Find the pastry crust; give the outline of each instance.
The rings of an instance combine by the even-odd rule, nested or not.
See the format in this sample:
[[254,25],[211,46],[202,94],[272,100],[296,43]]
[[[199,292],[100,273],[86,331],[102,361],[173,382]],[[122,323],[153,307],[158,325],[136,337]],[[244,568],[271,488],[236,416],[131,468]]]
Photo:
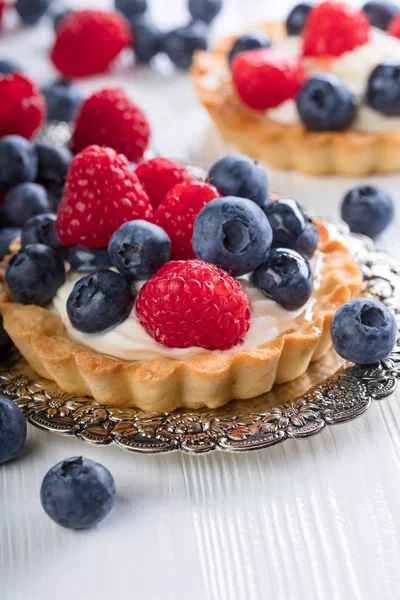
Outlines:
[[[236,145],[244,152],[261,161],[282,169],[293,169],[309,175],[322,175],[335,174],[355,176],[362,176],[374,173],[388,173],[400,171],[400,129],[382,133],[365,133],[350,129],[340,132],[308,132],[302,124],[281,124],[268,119],[263,112],[255,111],[245,106],[235,93],[227,64],[227,54],[237,36],[231,36],[224,40],[211,52],[196,52],[191,73],[192,81],[201,102],[208,111],[225,140]],[[280,39],[286,35],[282,23],[265,23],[256,28],[266,31],[272,39]]]
[[337,240],[329,240],[325,226],[319,221],[320,249],[324,257],[319,286],[313,293],[314,301],[312,322],[302,322],[297,328],[257,348],[241,351],[231,356],[206,352],[184,361],[167,358],[130,362],[105,355],[78,344],[68,335],[60,317],[47,309],[36,306],[18,304],[11,301],[3,280],[0,289],[0,311],[3,316],[5,328],[25,359],[40,376],[53,380],[65,391],[80,396],[93,396],[98,402],[110,405],[132,406],[149,411],[171,411],[179,407],[198,409],[203,407],[218,408],[233,399],[248,399],[269,391],[275,383],[291,381],[305,372],[310,362],[320,359],[331,347],[330,323],[337,308],[359,293],[362,278],[358,268],[345,246]]

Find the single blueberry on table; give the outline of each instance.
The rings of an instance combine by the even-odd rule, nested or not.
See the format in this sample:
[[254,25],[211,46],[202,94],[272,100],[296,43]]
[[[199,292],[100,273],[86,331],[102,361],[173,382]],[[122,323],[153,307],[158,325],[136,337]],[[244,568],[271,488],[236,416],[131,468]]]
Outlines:
[[0,59],[0,74],[5,74],[22,73],[23,71],[21,65],[12,59],[2,58],[4,59]]
[[381,0],[377,1],[375,0],[371,0],[362,7],[363,12],[366,14],[372,26],[384,30],[386,30],[390,22],[396,15],[399,11],[399,6],[394,3]]
[[[5,330],[3,324],[3,319],[1,315],[0,316],[0,358],[1,360],[1,355],[7,350],[9,349],[12,344],[12,341]],[[0,431],[1,429],[1,424],[0,426]]]
[[146,16],[138,19],[135,19],[131,25],[133,34],[133,43],[135,54],[140,63],[148,64],[162,49],[162,46],[164,34],[162,30],[149,19]]
[[38,161],[34,145],[24,138],[16,135],[9,135],[0,139],[0,190],[7,190],[20,183],[31,182],[35,180],[38,170]]
[[262,32],[256,32],[247,34],[240,37],[234,42],[231,49],[228,54],[228,61],[230,65],[234,58],[239,54],[243,52],[259,48],[268,48],[272,45],[270,39],[266,33]]
[[15,8],[22,22],[26,25],[34,25],[44,16],[48,9],[52,1],[53,0],[16,0]]
[[367,298],[359,298],[346,303],[337,310],[331,325],[331,333],[333,345],[337,353],[342,357],[357,364],[370,364],[383,359],[388,356],[393,349],[398,335],[398,329],[395,317],[387,307],[375,299]]
[[129,283],[121,274],[108,270],[102,270],[86,275],[76,283],[67,301],[67,312],[72,325],[81,332],[93,334],[98,333],[114,328],[129,317],[134,303],[134,294]]
[[77,245],[69,247],[68,252],[68,261],[70,264],[72,270],[79,273],[92,273],[101,269],[106,269],[112,266],[112,263],[107,249],[88,249]]
[[162,44],[162,49],[168,56],[174,65],[181,69],[189,69],[192,63],[193,55],[196,50],[206,50],[208,46],[208,29],[205,23],[199,21],[173,29],[165,34]]
[[193,19],[202,21],[209,24],[215,19],[222,9],[223,5],[223,0],[189,0],[188,7],[191,15]]
[[8,253],[9,255],[9,249],[12,242],[21,235],[21,229],[13,227],[5,227],[0,229],[0,260],[1,262]]
[[310,3],[299,3],[291,10],[286,20],[286,30],[289,36],[297,36],[301,34],[306,24],[308,16],[312,9],[313,9],[314,5]]
[[72,153],[65,145],[53,143],[44,143],[40,142],[35,144],[35,146],[38,158],[38,177],[42,183],[43,182],[55,183],[61,186],[64,182],[72,159]]
[[223,196],[235,196],[251,200],[263,208],[268,201],[268,185],[267,178],[264,171],[256,161],[245,155],[231,155],[224,157],[215,163],[211,168],[208,174],[207,181],[216,187]]
[[9,190],[6,194],[4,203],[2,208],[2,212],[7,225],[19,227],[23,227],[28,220],[32,217],[41,214],[51,212],[51,208],[46,191],[42,186],[35,183],[22,183]]
[[18,253],[13,256],[6,269],[6,280],[12,297],[15,302],[26,304],[44,305],[52,300],[61,286],[65,281],[65,271],[64,262],[61,256],[53,249],[42,244],[32,244],[21,249]]
[[313,275],[309,262],[302,256],[293,250],[281,248],[270,250],[266,259],[254,272],[252,278],[254,285],[258,288],[268,297],[279,304],[287,310],[295,310],[300,308],[310,299],[313,289]]
[[67,256],[68,249],[61,244],[55,229],[56,215],[49,213],[45,213],[33,217],[27,221],[22,231],[21,240],[21,246],[25,247],[31,244],[42,244],[50,247],[57,251],[62,256]]
[[201,210],[195,222],[192,243],[194,252],[199,259],[215,264],[235,276],[243,275],[252,271],[265,260],[272,241],[272,232],[269,222],[262,210],[252,201],[236,197],[223,197],[211,201]]
[[385,61],[375,67],[369,77],[367,84],[366,100],[368,105],[375,110],[388,116],[400,116],[400,61]]
[[116,10],[122,13],[127,19],[131,19],[133,17],[137,17],[144,14],[148,9],[148,4],[147,0],[115,0],[115,6]]
[[341,208],[341,215],[343,220],[348,224],[351,231],[355,233],[359,233],[374,238],[384,231],[393,219],[394,215],[394,203],[390,194],[380,187],[369,185],[362,185],[351,189],[346,194],[343,200]]
[[45,99],[47,108],[46,117],[48,121],[61,121],[69,123],[73,120],[79,106],[83,99],[83,95],[80,86],[73,82],[68,80],[61,79],[48,84],[41,89],[42,93]]
[[116,490],[115,482],[110,472],[104,466],[97,462],[83,457],[72,457],[57,464],[48,471],[42,483],[40,494],[41,503],[45,511],[51,519],[61,526],[72,529],[83,529],[95,526],[107,516],[115,502]]
[[20,408],[10,399],[0,395],[0,464],[4,464],[19,455],[25,443],[27,430],[26,420],[24,415]]
[[272,247],[280,247],[293,249],[309,258],[313,256],[318,243],[318,233],[313,223],[303,212],[298,203],[291,199],[281,198],[266,205],[264,211],[270,223],[273,233],[273,238]]

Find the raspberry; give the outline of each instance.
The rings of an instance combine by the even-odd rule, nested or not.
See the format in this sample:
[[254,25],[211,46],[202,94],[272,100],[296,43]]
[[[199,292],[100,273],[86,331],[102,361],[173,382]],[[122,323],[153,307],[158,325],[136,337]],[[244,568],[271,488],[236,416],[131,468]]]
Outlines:
[[56,40],[51,53],[51,59],[58,70],[66,77],[82,77],[103,72],[122,50],[131,44],[132,37],[128,21],[119,13],[110,13],[100,10],[83,10],[79,11],[72,11],[63,18],[56,32]]
[[15,73],[13,74],[0,74],[0,138],[7,135],[14,134],[30,139],[40,127],[44,119],[45,113],[45,100],[34,83],[28,78],[21,74]]
[[188,261],[173,261],[166,264],[140,289],[136,304],[136,311],[141,324],[147,332],[159,343],[169,347],[186,348],[196,346],[211,350],[227,350],[243,342],[244,337],[250,326],[250,314],[249,301],[240,284],[227,273],[211,264],[196,260]]
[[73,151],[78,152],[91,145],[108,146],[125,155],[129,161],[135,162],[142,158],[149,142],[150,134],[150,128],[145,114],[139,107],[135,105],[121,88],[106,88],[96,92],[83,102],[78,113],[72,138]]
[[303,34],[303,55],[316,57],[327,56],[338,56],[355,48],[367,42],[369,38],[370,25],[367,17],[364,12],[341,2],[328,2],[317,5],[310,13]]
[[173,259],[182,260],[196,258],[192,246],[193,227],[197,216],[202,208],[210,201],[220,196],[218,190],[212,185],[198,181],[192,182],[187,182],[178,185],[168,192],[164,199],[155,211],[155,222],[166,231],[170,238],[172,243],[172,250],[171,254]]
[[112,235],[120,225],[128,221],[137,219],[152,220],[153,214],[151,205],[135,174],[129,171],[128,162],[125,156],[117,154],[113,149],[96,146],[90,146],[74,158],[68,172],[63,198],[57,214],[56,228],[60,241],[67,246],[78,244],[88,248],[101,247],[106,247]]
[[154,208],[156,208],[163,200],[166,195],[175,185],[193,180],[193,177],[184,166],[174,161],[167,158],[154,158],[140,164],[135,171],[143,187],[147,193]]
[[260,48],[238,54],[232,62],[232,76],[234,85],[238,94],[244,103],[254,109],[265,110],[275,107],[287,100],[296,96],[306,78],[306,72],[298,57],[286,57],[270,49]]
[[6,5],[4,1],[0,0],[0,27],[1,25],[3,15]]
[[387,30],[388,34],[389,34],[395,37],[400,38],[400,13],[398,13],[390,22]]

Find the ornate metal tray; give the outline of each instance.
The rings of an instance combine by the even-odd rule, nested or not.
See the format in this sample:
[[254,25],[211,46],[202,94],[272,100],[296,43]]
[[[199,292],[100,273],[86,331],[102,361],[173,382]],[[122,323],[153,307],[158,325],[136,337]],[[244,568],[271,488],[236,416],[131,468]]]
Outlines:
[[[392,354],[382,362],[366,366],[346,365],[332,352],[322,360],[310,367],[306,374],[294,382],[276,387],[268,394],[250,401],[232,402],[219,410],[202,412],[146,413],[138,410],[103,406],[88,398],[77,397],[64,393],[54,384],[46,380],[40,380],[15,351],[0,368],[0,392],[10,396],[21,407],[30,423],[49,432],[75,436],[88,443],[100,445],[115,444],[130,452],[153,453],[181,450],[191,453],[202,453],[214,450],[245,451],[264,448],[291,438],[304,438],[317,434],[325,427],[354,419],[366,411],[373,401],[385,398],[395,390],[400,373],[400,339]],[[390,256],[377,250],[367,237],[351,235],[343,223],[330,224],[335,235],[341,237],[354,254],[363,272],[365,293],[374,295],[394,311],[400,323],[400,265]]]

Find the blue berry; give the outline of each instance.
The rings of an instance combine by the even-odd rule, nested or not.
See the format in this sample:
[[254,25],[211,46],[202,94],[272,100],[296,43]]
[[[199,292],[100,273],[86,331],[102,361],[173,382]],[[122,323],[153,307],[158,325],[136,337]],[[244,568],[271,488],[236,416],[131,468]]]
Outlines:
[[15,8],[22,22],[26,25],[34,25],[44,16],[48,9],[52,1],[53,0],[17,0],[15,4]]
[[133,21],[132,26],[135,54],[138,60],[143,63],[148,63],[162,50],[163,36],[164,35],[161,29],[147,18],[144,17]]
[[15,61],[12,59],[0,59],[0,74],[6,74],[21,73],[24,71],[23,70],[19,63]]
[[199,20],[209,24],[215,19],[222,9],[223,4],[222,0],[189,0],[188,7],[190,13],[194,20]]
[[27,430],[26,420],[20,408],[10,399],[0,395],[0,464],[6,463],[19,455],[25,443]]
[[23,137],[13,135],[9,135],[0,139],[0,189],[6,190],[20,183],[35,181],[38,170],[38,161],[34,145]]
[[61,79],[46,85],[41,90],[45,99],[47,108],[47,121],[61,121],[69,123],[73,120],[79,106],[83,99],[82,89],[73,82]]
[[[3,323],[3,319],[1,315],[0,316],[0,359],[5,356],[4,355],[6,350],[8,351],[9,349],[12,344],[12,342],[10,338],[4,328]],[[0,425],[0,437],[1,435],[1,423]],[[0,453],[1,455],[1,450]]]
[[268,48],[271,46],[271,42],[267,34],[262,32],[254,32],[240,37],[234,42],[230,51],[229,50],[228,59],[229,64],[231,64],[234,58],[239,54],[246,51],[255,49],[260,48]]
[[345,359],[358,364],[370,364],[383,359],[388,356],[393,349],[397,339],[398,331],[396,319],[389,309],[377,300],[368,298],[359,298],[346,303],[337,310],[331,325],[332,342],[337,353]]
[[36,150],[38,158],[38,176],[40,181],[54,183],[61,185],[64,183],[72,158],[72,154],[68,148],[62,144],[48,143],[36,143]]
[[374,238],[385,230],[392,220],[394,215],[394,205],[392,197],[382,188],[370,185],[361,185],[348,191],[343,200],[341,208],[341,213],[342,219],[349,225],[351,232],[367,235],[372,238]]
[[92,273],[101,269],[106,269],[112,266],[112,263],[107,249],[97,249],[99,248],[89,249],[77,245],[69,247],[68,258],[72,270],[81,273]]
[[115,482],[110,472],[104,466],[97,462],[83,457],[72,457],[57,464],[48,471],[42,483],[40,494],[41,503],[48,516],[59,525],[72,529],[84,529],[95,526],[107,516],[114,505],[116,493]]
[[211,201],[201,210],[195,222],[193,236],[193,250],[198,258],[208,262],[213,263],[235,276],[239,276],[253,271],[265,259],[272,241],[272,231],[267,218],[261,209],[252,201],[237,197],[223,197]]
[[148,9],[148,4],[147,0],[115,0],[115,6],[116,10],[120,11],[127,19],[131,19],[133,17],[137,17],[144,14]]
[[121,274],[108,270],[101,270],[92,274],[88,274],[76,283],[67,301],[67,312],[72,325],[81,332],[95,334],[114,328],[129,317],[134,303],[134,296],[129,283]]
[[235,196],[251,200],[260,206],[264,206],[268,200],[268,185],[267,178],[264,171],[257,162],[245,155],[231,155],[221,159],[214,164],[209,171],[207,181],[216,187],[223,196]]
[[312,10],[314,5],[310,3],[299,3],[291,10],[286,20],[286,30],[289,35],[297,36],[301,34],[306,24],[307,19],[311,10]]
[[62,257],[53,249],[47,246],[40,244],[31,244],[22,249],[16,254],[12,258],[6,269],[6,280],[14,301],[24,304],[28,304],[45,305],[53,299],[58,289],[65,281],[65,269]]
[[322,74],[311,77],[304,85],[297,97],[296,101],[299,114],[306,128],[311,131],[334,131],[346,129],[350,126],[355,114],[356,106],[351,92],[344,82],[334,75],[330,74]]
[[318,243],[318,234],[315,227],[309,218],[305,216],[299,205],[292,199],[281,198],[266,205],[264,211],[270,223],[273,233],[273,238],[272,247],[288,248],[293,249],[309,258],[313,256]]
[[165,36],[162,45],[163,50],[177,67],[183,69],[189,69],[192,63],[193,55],[196,50],[206,50],[208,45],[208,29],[206,25],[200,21],[171,30]]
[[170,260],[171,248],[171,240],[165,231],[157,225],[141,220],[135,220],[123,224],[113,235],[110,241],[108,248],[109,255],[113,264],[124,277],[131,281],[148,279],[154,275],[159,269],[163,265]]
[[268,297],[288,310],[295,310],[301,308],[309,299],[313,290],[313,275],[309,262],[302,256],[293,250],[288,249],[278,248],[270,251],[266,259],[253,273],[253,283],[258,288]]
[[377,111],[389,116],[400,116],[400,62],[392,61],[385,61],[377,66],[372,72],[369,77],[367,85],[366,101],[368,105]]
[[60,204],[62,200],[64,186],[54,183],[46,183],[46,189],[47,197],[51,208],[51,212],[56,213]]
[[3,215],[7,224],[11,226],[22,227],[32,217],[41,214],[51,212],[50,204],[45,189],[40,185],[33,183],[22,183],[14,187],[6,193],[5,200],[2,209]]
[[70,14],[73,11],[70,9],[64,8],[52,14],[54,29],[57,30],[59,26],[66,16]]
[[399,7],[395,4],[390,2],[382,1],[371,0],[364,5],[362,9],[367,16],[372,26],[384,30],[386,30],[390,22],[399,11]]
[[35,216],[28,220],[22,231],[21,242],[22,247],[25,247],[31,244],[43,244],[52,248],[58,252],[62,256],[66,255],[67,250],[60,242],[55,229],[55,223],[56,219],[55,215],[48,213]]
[[21,235],[21,229],[13,227],[6,227],[0,229],[0,260],[1,262],[8,253],[9,255],[9,249],[12,242]]

